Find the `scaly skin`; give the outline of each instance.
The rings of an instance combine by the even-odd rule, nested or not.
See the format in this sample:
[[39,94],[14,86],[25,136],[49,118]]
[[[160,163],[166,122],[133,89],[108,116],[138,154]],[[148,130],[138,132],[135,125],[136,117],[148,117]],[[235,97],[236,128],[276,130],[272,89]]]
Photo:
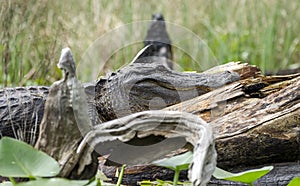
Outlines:
[[36,139],[39,129],[38,127],[42,119],[44,110],[44,106],[47,96],[49,92],[49,88],[44,86],[33,86],[29,87],[25,87],[5,88],[0,91],[0,137],[5,136],[13,137],[20,140],[25,141],[33,145]]
[[159,57],[144,57],[144,52],[149,52],[146,50],[152,50],[152,45],[148,47],[145,47],[141,53],[136,57],[132,63],[116,72],[109,75],[105,78],[101,79],[96,83],[95,90],[95,102],[99,117],[103,121],[107,121],[145,110],[156,110],[161,109],[198,96],[229,83],[239,80],[240,76],[236,73],[227,71],[213,74],[185,73],[172,70],[164,63],[165,58]]

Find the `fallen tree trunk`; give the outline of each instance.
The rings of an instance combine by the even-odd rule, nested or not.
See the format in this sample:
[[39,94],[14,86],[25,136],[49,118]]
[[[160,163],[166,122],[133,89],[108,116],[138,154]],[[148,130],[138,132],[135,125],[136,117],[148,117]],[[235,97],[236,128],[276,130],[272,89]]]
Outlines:
[[[294,176],[300,176],[300,167],[298,162],[300,159],[300,103],[300,77],[294,76],[267,78],[262,76],[260,81],[254,80],[247,80],[248,83],[242,82],[237,82],[223,87],[198,97],[164,109],[165,110],[174,110],[193,113],[200,116],[214,127],[216,138],[216,147],[218,154],[218,166],[235,172],[261,166],[265,164],[275,166],[275,168],[271,173],[260,179],[257,183],[261,184],[286,185]],[[138,166],[136,168],[128,167],[124,180],[131,185],[137,180],[144,179],[159,179],[172,177],[173,173],[162,168]],[[267,81],[270,82],[268,86],[252,89],[252,93],[244,88],[252,82],[251,86],[255,86],[255,82],[267,84]],[[258,91],[265,92],[270,89],[273,93],[263,98],[254,98],[250,95],[257,95]],[[212,185],[242,185],[242,184],[223,181],[212,180]],[[114,168],[108,165],[105,170],[108,175],[113,177]],[[276,164],[276,162],[292,162],[287,164]],[[183,173],[182,179],[187,175]]]
[[[100,149],[105,150],[105,146],[101,146],[100,142],[113,140],[121,142],[125,140],[129,145],[134,146],[141,142],[140,146],[149,146],[166,140],[156,137],[159,135],[169,138],[184,136],[194,147],[199,149],[197,138],[193,132],[193,127],[200,127],[188,120],[188,117],[182,117],[167,115],[172,113],[166,112],[173,110],[193,113],[199,116],[211,124],[215,132],[216,146],[218,153],[218,165],[224,168],[242,166],[246,167],[268,163],[290,161],[296,161],[300,159],[299,137],[300,119],[299,113],[300,103],[300,79],[299,75],[270,77],[258,76],[256,69],[245,65],[237,65],[239,70],[233,70],[239,73],[243,80],[218,88],[198,97],[164,109],[165,118],[155,114],[149,114],[150,118],[145,117],[146,112],[115,120],[92,127],[87,118],[87,113],[79,111],[83,103],[79,100],[86,100],[79,93],[80,88],[74,79],[76,73],[70,73],[70,64],[64,62],[70,62],[70,58],[60,64],[65,71],[66,77],[56,85],[49,95],[54,96],[47,101],[39,138],[36,147],[55,157],[62,164],[61,176],[74,178],[91,177],[95,172],[95,164],[97,156],[93,150],[87,146],[86,142],[90,141],[95,146],[100,145]],[[170,148],[159,144],[160,148],[149,149],[143,153],[135,153],[138,159],[131,154],[126,158],[126,151],[114,151],[126,161],[134,160],[130,163],[147,163],[181,147],[173,148],[172,143]],[[145,138],[138,142],[130,143],[134,139],[151,135],[149,143],[145,143]],[[230,65],[206,71],[209,73],[235,67]],[[196,175],[190,177],[198,185],[201,181],[199,171]],[[118,144],[109,143],[109,150],[113,149],[114,144],[118,150]],[[176,126],[173,124],[178,124],[180,133],[174,133]],[[70,131],[73,136],[66,136],[64,131]],[[88,134],[85,140],[79,145],[84,134]],[[109,153],[113,158],[114,152]],[[105,169],[105,163],[101,167]],[[147,174],[145,171],[140,174]],[[165,123],[170,125],[160,125]],[[132,126],[127,126],[130,122]],[[179,143],[175,141],[173,145]],[[147,132],[143,133],[144,128]],[[105,151],[100,154],[104,155]]]
[[216,136],[216,146],[218,153],[218,165],[225,168],[232,166],[241,165],[245,166],[276,162],[292,161],[296,161],[300,159],[300,148],[299,144],[300,140],[300,77],[296,77],[285,81],[284,85],[289,86],[282,86],[280,91],[278,86],[273,84],[260,90],[262,91],[276,87],[278,91],[262,99],[247,97],[243,83],[237,82],[193,99],[167,108],[164,110],[181,110],[179,111],[194,113],[210,123],[214,129]]

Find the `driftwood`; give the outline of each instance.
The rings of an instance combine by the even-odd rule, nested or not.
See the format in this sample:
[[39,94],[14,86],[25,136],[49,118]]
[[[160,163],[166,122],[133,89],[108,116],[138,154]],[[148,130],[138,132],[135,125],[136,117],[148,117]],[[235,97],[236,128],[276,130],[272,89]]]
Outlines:
[[[190,166],[189,175],[190,181],[195,185],[206,185],[210,178],[214,170],[216,163],[216,153],[214,147],[213,135],[209,125],[199,118],[191,114],[172,111],[144,111],[125,117],[119,119],[106,122],[93,128],[85,137],[77,151],[79,152],[83,152],[81,166],[84,166],[91,163],[91,159],[90,155],[98,144],[102,142],[117,140],[124,142],[126,142],[132,139],[136,136],[140,138],[146,137],[150,135],[163,136],[170,139],[169,143],[159,144],[156,146],[168,145],[170,142],[175,150],[186,144],[180,139],[175,138],[182,137],[194,147],[193,160]],[[154,160],[164,156],[169,151],[157,151],[157,148],[155,157],[144,157],[138,162],[150,163],[152,159]],[[127,149],[127,153],[133,150],[131,149]],[[85,167],[80,167],[79,172],[83,169]],[[123,153],[118,155],[123,157]],[[138,153],[137,149],[134,153]],[[146,154],[148,152],[141,152]]]
[[40,128],[39,137],[35,145],[36,148],[45,152],[57,160],[61,167],[60,176],[67,177],[77,164],[77,163],[81,155],[75,152],[83,137],[92,127],[91,122],[88,117],[88,107],[86,101],[86,97],[84,96],[83,89],[77,80],[75,72],[75,65],[69,48],[67,48],[62,50],[61,57],[58,66],[63,70],[64,76],[62,80],[55,83],[51,86],[45,107],[45,111]]
[[[272,165],[276,167],[272,172],[259,180],[256,184],[279,185],[286,185],[294,176],[300,176],[300,165],[299,167],[300,154],[300,79],[299,75],[280,76],[266,77],[262,76],[244,81],[237,82],[188,101],[166,108],[166,110],[179,110],[196,114],[211,124],[214,129],[216,136],[216,147],[218,154],[218,166],[227,169],[234,171],[240,171],[239,167],[244,167],[243,170],[249,169],[254,165],[259,168],[264,164]],[[213,184],[224,185],[240,185],[237,183],[224,182],[214,180]],[[294,163],[284,164],[276,164],[276,162],[290,162],[294,160]]]
[[[275,169],[269,174],[259,180],[257,184],[286,185],[294,176],[300,176],[300,167],[298,162],[300,159],[300,103],[300,79],[299,75],[280,76],[268,77],[260,76],[236,82],[195,98],[167,108],[163,110],[173,110],[193,113],[201,117],[213,126],[216,137],[216,147],[218,154],[218,166],[233,171],[247,170],[253,167],[260,167],[265,164],[275,166]],[[143,175],[148,175],[150,179],[164,178],[172,176],[172,171],[165,173],[162,169],[155,167],[150,168],[142,166],[135,166],[125,169],[129,172],[125,178],[132,185],[135,180],[146,179]],[[242,184],[213,180],[212,185],[240,185]],[[107,166],[106,173],[112,177],[113,167]],[[291,162],[287,164],[276,164],[276,162]]]
[[[274,162],[295,161],[300,160],[300,148],[299,144],[300,138],[300,79],[296,74],[292,80],[290,76],[286,77],[287,80],[283,82],[272,84],[267,87],[256,90],[248,94],[245,93],[245,86],[249,85],[250,79],[245,85],[245,82],[237,82],[193,99],[167,108],[164,110],[178,110],[195,114],[201,117],[213,126],[216,136],[216,146],[218,153],[218,166],[227,167],[239,165],[248,166]],[[252,93],[265,92],[265,90],[275,90],[278,91],[261,99],[248,97]],[[253,80],[254,82],[267,83],[266,78],[262,76],[259,81]],[[267,79],[270,82],[272,78]],[[281,85],[281,91],[278,85]],[[274,77],[274,80],[279,77]]]
[[[260,75],[257,68],[244,64],[232,63],[206,71],[205,73],[214,73],[221,70],[231,70],[240,74],[242,80],[222,87],[198,97],[164,109],[166,111],[151,111],[139,113],[92,127],[86,113],[80,112],[78,105],[88,108],[81,100],[82,92],[78,83],[74,78],[75,74],[68,72],[73,69],[62,62],[61,67],[65,72],[65,78],[58,83],[54,84],[49,94],[50,97],[46,104],[45,113],[41,127],[41,131],[36,147],[46,152],[58,160],[63,168],[60,175],[64,177],[81,178],[91,177],[97,169],[96,161],[97,155],[92,147],[104,149],[100,142],[115,140],[130,142],[138,137],[145,137],[151,135],[151,143],[156,138],[161,139],[156,142],[167,141],[155,136],[159,135],[168,138],[183,137],[194,146],[194,155],[198,156],[199,147],[212,149],[212,141],[199,145],[204,136],[209,136],[209,133],[201,133],[195,132],[204,126],[205,122],[195,116],[172,111],[188,112],[200,116],[213,127],[216,139],[216,147],[218,154],[218,166],[225,168],[242,166],[246,167],[277,162],[299,161],[300,151],[299,145],[300,127],[300,75],[264,77]],[[132,166],[136,163],[148,163],[167,154],[172,150],[181,149],[185,151],[181,142],[178,147],[178,141],[172,142],[169,149],[163,146],[152,153],[148,152],[152,158],[141,156],[136,162],[132,161]],[[197,185],[204,184],[207,176],[203,176],[201,172],[211,173],[212,167],[209,171],[200,169],[191,171],[191,180]],[[155,168],[151,169],[140,168],[143,166],[137,166],[135,172],[147,175],[147,171],[141,172],[141,170],[160,170]],[[194,161],[193,166],[202,167],[206,165],[196,165],[202,161]],[[101,163],[104,172],[110,168]],[[213,155],[210,159],[206,160],[213,163]],[[133,170],[129,171],[130,165],[126,171],[132,174]],[[283,168],[280,174],[286,175]],[[202,155],[200,159],[205,159],[206,155]],[[101,155],[105,155],[103,151],[99,151]],[[297,175],[297,167],[293,175]],[[273,183],[279,182],[275,179]]]
[[[275,170],[277,175],[281,175],[281,177],[270,174],[261,179],[258,183],[263,184],[267,180],[269,184],[282,185],[287,184],[290,179],[300,175],[300,168],[298,162],[300,158],[300,136],[299,132],[300,128],[299,106],[300,96],[300,80],[299,74],[294,75],[266,77],[264,76],[257,76],[254,78],[249,78],[223,87],[198,97],[164,109],[165,110],[173,110],[193,113],[201,117],[205,120],[211,123],[215,130],[216,138],[216,146],[218,153],[218,166],[235,171],[242,169],[234,169],[231,167],[244,167],[243,170],[248,169],[255,165],[259,167],[264,164],[275,165]],[[124,178],[130,181],[134,181],[140,178],[146,179],[143,175],[151,175],[151,170],[156,170],[156,177],[150,176],[147,178],[163,178],[173,174],[171,173],[159,175],[159,172],[164,172],[156,167],[151,169],[143,167],[127,167],[128,175]],[[272,163],[281,162],[289,162],[294,161],[295,163],[280,165]],[[214,184],[224,185],[227,182],[216,182],[215,180]],[[107,174],[114,168],[107,166]],[[229,182],[228,184],[234,184]]]

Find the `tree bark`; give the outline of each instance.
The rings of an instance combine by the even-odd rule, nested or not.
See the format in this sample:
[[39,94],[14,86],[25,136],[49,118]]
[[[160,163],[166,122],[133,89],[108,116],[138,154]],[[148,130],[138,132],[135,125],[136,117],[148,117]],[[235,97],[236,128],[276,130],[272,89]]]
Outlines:
[[[234,83],[188,101],[167,108],[164,110],[178,110],[193,113],[201,117],[206,121],[210,123],[214,129],[216,137],[216,146],[218,154],[218,165],[224,168],[238,165],[243,166],[256,165],[275,162],[296,161],[300,159],[300,78],[295,75],[292,80],[290,76],[286,77],[287,80],[279,82],[278,77],[270,78],[261,77],[260,81],[254,81],[259,83],[276,82],[258,90],[246,93],[245,88],[251,80]],[[265,90],[271,90],[274,92],[263,98],[252,98],[250,95],[259,92],[268,92]],[[280,80],[285,80],[282,76]]]

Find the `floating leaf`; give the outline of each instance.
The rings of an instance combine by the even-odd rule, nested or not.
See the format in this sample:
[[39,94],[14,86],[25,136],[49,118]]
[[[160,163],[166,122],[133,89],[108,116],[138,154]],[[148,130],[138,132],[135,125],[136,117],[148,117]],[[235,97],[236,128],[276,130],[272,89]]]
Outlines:
[[273,169],[273,166],[268,166],[258,169],[254,169],[238,173],[231,173],[216,167],[215,172],[214,170],[213,176],[218,179],[222,179],[226,180],[242,182],[245,183],[250,184],[254,182],[258,179],[263,176],[269,172]]
[[58,174],[60,169],[58,163],[54,159],[43,152],[37,150],[28,144],[24,142],[11,138],[3,137],[0,141],[0,175],[6,177],[26,177],[30,178],[39,177],[49,177],[54,176]]
[[24,182],[17,184],[17,186],[82,186],[86,185],[89,181],[87,180],[70,180],[62,178],[51,178],[47,179],[41,179],[32,181]]
[[[158,166],[162,166],[170,169],[175,171],[173,181],[173,185],[176,186],[178,183],[180,171],[188,169],[190,164],[192,161],[193,156],[192,152],[189,151],[185,153],[180,155],[169,158],[165,158],[160,160],[155,161],[152,163]],[[163,185],[166,183],[162,184]]]
[[192,161],[193,155],[191,151],[189,151],[185,153],[180,155],[169,158],[165,158],[160,160],[155,161],[152,163],[158,166],[162,166],[173,170],[187,170],[189,166]]
[[300,177],[297,177],[293,178],[287,186],[299,186],[300,184]]

